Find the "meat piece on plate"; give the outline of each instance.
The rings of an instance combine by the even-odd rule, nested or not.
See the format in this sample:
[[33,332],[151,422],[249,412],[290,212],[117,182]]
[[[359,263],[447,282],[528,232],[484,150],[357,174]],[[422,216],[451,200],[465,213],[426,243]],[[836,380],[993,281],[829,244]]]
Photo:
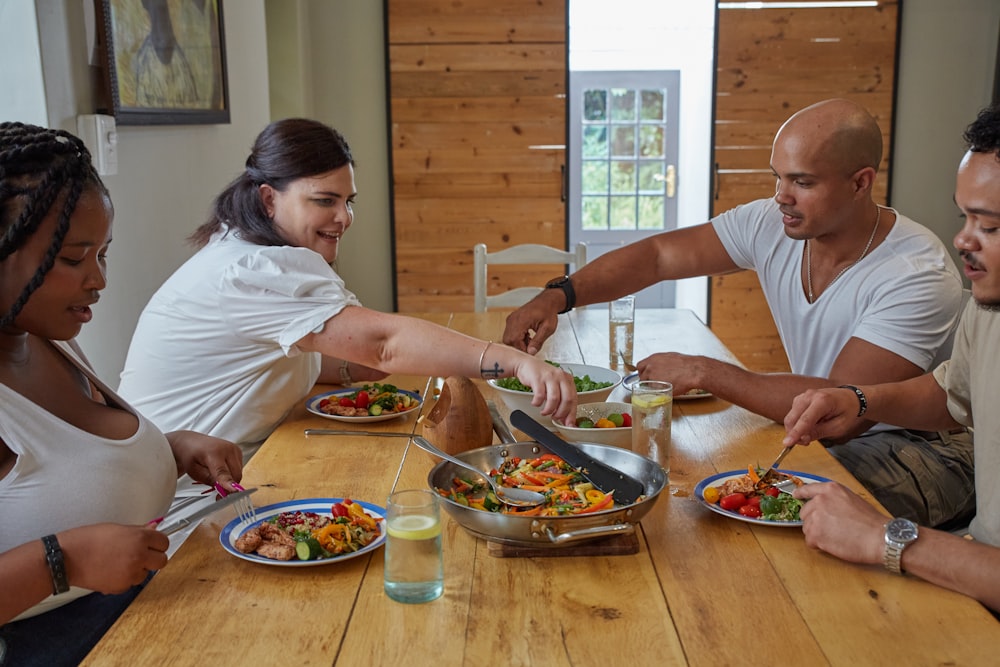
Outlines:
[[255,527],[251,528],[238,537],[234,545],[236,549],[242,553],[254,553],[262,542],[262,539],[259,527]]
[[257,554],[266,558],[282,561],[288,561],[295,557],[296,553],[294,543],[292,545],[280,544],[272,542],[263,542],[257,549]]

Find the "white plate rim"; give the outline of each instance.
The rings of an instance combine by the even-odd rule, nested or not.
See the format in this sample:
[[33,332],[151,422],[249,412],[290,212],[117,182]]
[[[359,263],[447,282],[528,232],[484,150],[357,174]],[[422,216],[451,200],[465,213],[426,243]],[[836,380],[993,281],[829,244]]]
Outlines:
[[[716,486],[729,479],[738,478],[747,474],[747,469],[718,473],[703,479],[695,486],[694,493],[697,500],[708,509],[727,518],[734,519],[754,524],[781,527],[802,527],[802,521],[772,521],[748,517],[723,509],[716,504],[708,503],[704,498],[703,492],[707,486]],[[779,472],[798,477],[808,484],[814,483],[832,482],[828,478],[808,473],[783,469],[778,469]]]
[[287,561],[279,561],[241,552],[235,548],[235,541],[248,529],[282,512],[305,511],[331,516],[330,509],[333,504],[342,502],[345,498],[305,498],[278,503],[256,508],[258,520],[245,525],[239,518],[232,519],[220,532],[220,543],[225,550],[238,558],[251,562],[280,567],[304,567],[324,565],[345,561],[368,553],[375,550],[384,544],[387,535],[384,523],[386,509],[368,502],[351,499],[353,503],[359,504],[369,516],[382,520],[380,535],[371,543],[355,552],[332,558],[306,561],[295,560]]
[[[709,392],[701,392],[692,394],[688,393],[681,395],[676,395],[672,397],[674,401],[694,400],[712,397],[714,395]],[[622,382],[622,386],[630,393],[632,392],[632,387],[639,377],[639,372],[633,372],[625,377]]]
[[397,389],[398,393],[407,395],[418,400],[418,404],[403,412],[389,413],[375,416],[371,415],[356,417],[328,414],[319,409],[317,405],[320,401],[326,398],[348,394],[352,394],[360,390],[360,386],[329,391],[309,397],[306,402],[307,411],[318,416],[338,421],[353,423],[370,423],[390,420],[408,415],[419,409],[423,404],[423,398],[418,393],[406,390]]

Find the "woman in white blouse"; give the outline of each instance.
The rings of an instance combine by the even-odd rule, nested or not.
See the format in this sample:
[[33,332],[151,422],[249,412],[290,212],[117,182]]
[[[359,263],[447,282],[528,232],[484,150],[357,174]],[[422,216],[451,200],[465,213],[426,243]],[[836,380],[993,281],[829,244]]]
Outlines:
[[304,399],[315,383],[379,379],[387,373],[498,377],[515,376],[534,389],[534,403],[560,421],[575,416],[576,393],[572,377],[540,359],[501,344],[475,339],[426,321],[364,308],[330,266],[338,256],[342,237],[353,222],[353,205],[356,195],[353,160],[347,143],[336,130],[310,119],[287,119],[271,123],[257,138],[244,170],[216,199],[212,217],[191,236],[200,250],[158,289],[140,317],[127,358],[119,391],[162,428],[188,428],[240,443],[248,457],[296,403]]

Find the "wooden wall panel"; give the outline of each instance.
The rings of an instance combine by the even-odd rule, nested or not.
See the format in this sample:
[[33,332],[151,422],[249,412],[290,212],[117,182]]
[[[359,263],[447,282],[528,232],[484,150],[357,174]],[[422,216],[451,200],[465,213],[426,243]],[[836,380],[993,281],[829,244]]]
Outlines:
[[[400,311],[472,310],[472,246],[483,241],[492,250],[530,241],[565,248],[565,205],[562,201],[566,129],[566,0],[387,0],[390,109],[397,306]],[[562,270],[558,267],[527,270],[490,271],[490,292],[523,285],[538,285]]]
[[[713,215],[745,202],[774,195],[774,178],[770,173],[770,148],[776,131],[788,116],[807,105],[833,97],[847,97],[865,106],[880,121],[884,146],[881,174],[875,188],[875,199],[884,202],[887,190],[897,32],[897,1],[887,0],[873,8],[719,9],[714,157],[717,171],[713,188]],[[749,369],[764,372],[787,372],[789,365],[755,273],[739,272],[711,279],[710,327]]]

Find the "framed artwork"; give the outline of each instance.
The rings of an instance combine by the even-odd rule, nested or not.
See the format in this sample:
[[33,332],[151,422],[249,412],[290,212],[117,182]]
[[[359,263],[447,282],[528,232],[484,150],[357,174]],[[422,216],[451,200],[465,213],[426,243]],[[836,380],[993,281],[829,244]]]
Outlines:
[[99,45],[103,59],[105,98],[109,113],[122,125],[184,124],[230,123],[223,21],[222,0],[95,0],[97,10]]

